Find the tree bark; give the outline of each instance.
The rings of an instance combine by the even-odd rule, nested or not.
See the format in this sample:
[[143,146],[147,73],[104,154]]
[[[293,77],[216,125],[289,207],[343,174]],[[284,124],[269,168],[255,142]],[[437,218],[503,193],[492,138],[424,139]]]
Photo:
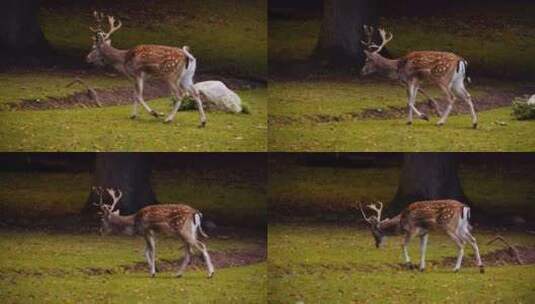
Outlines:
[[[104,189],[109,188],[116,188],[120,189],[123,195],[118,205],[121,215],[133,214],[145,206],[156,203],[156,198],[151,185],[150,180],[152,168],[151,155],[142,153],[98,153],[96,158],[93,185]],[[96,210],[92,203],[99,201],[96,196],[91,190],[86,206],[85,211]],[[108,195],[104,195],[104,203],[110,203],[111,199]]]
[[411,203],[416,201],[442,199],[454,199],[466,203],[466,198],[462,189],[458,175],[457,159],[454,153],[405,153],[398,189],[389,209],[393,212],[398,212]]
[[365,59],[361,42],[363,39],[363,25],[376,25],[378,20],[377,5],[375,0],[324,0],[324,10],[319,39],[315,52],[316,57],[321,61],[338,68],[348,70],[362,67]]
[[19,57],[23,56],[34,55],[40,56],[50,53],[50,48],[44,36],[37,19],[40,1],[38,0],[2,0],[0,3],[0,53],[8,54]]

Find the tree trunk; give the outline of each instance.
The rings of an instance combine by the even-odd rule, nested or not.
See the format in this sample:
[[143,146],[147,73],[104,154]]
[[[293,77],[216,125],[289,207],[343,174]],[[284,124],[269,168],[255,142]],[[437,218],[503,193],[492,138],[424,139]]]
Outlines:
[[457,172],[457,160],[455,154],[449,153],[405,153],[398,189],[396,195],[389,208],[393,212],[399,212],[410,203],[423,200],[446,199],[455,199],[466,203],[466,199],[459,180]]
[[376,25],[378,20],[377,7],[376,1],[372,0],[324,0],[324,8],[323,19],[319,39],[315,53],[319,60],[337,68],[348,70],[362,67],[365,59],[361,42],[363,39],[363,25]]
[[[150,180],[152,163],[150,154],[138,153],[97,153],[93,185],[104,189],[109,188],[116,188],[120,189],[123,195],[118,205],[121,215],[126,215],[131,214],[148,205],[156,203],[156,198],[151,186]],[[98,198],[91,192],[86,205],[85,211],[95,210],[93,203],[98,202]],[[111,199],[108,195],[104,195],[104,203],[110,203]]]
[[20,57],[31,55],[36,56],[49,55],[50,49],[38,22],[37,17],[40,1],[38,0],[2,0],[0,3],[0,53]]

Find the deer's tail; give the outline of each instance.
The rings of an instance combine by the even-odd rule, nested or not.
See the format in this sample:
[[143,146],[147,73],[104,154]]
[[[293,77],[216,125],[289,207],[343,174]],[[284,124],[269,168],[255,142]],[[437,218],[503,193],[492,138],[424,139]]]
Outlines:
[[193,223],[193,229],[195,234],[199,233],[202,237],[207,238],[208,238],[208,235],[203,231],[202,226],[202,213],[198,212],[194,214]]
[[193,85],[193,78],[195,74],[196,70],[196,59],[190,52],[190,50],[188,46],[183,46],[181,50],[182,50],[187,59],[186,67],[181,78],[180,83],[183,87],[187,88]]
[[470,77],[467,76],[467,67],[468,63],[465,59],[461,59],[460,61],[459,59],[458,65],[456,71],[456,73],[460,74],[468,83],[471,83],[471,81]]

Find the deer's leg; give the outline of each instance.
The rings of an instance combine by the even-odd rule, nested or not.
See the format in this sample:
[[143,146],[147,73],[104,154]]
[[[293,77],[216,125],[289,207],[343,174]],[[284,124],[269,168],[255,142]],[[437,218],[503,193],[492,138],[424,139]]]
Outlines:
[[463,236],[464,240],[468,242],[472,247],[474,251],[477,266],[480,268],[480,272],[483,273],[484,273],[484,266],[481,259],[479,249],[476,240],[471,234],[469,231],[465,231],[464,235]]
[[178,86],[175,82],[171,81],[169,81],[169,86],[176,100],[176,101],[172,110],[165,120],[166,123],[171,122],[174,118],[181,105],[182,99],[182,95]]
[[436,100],[428,95],[423,89],[419,88],[419,90],[417,90],[423,94],[421,95],[423,95],[430,101],[434,108],[438,116],[442,116],[442,113],[438,104]]
[[410,269],[414,268],[413,267],[411,263],[409,254],[408,253],[408,246],[413,235],[409,232],[408,231],[405,235],[402,245],[403,255],[404,253],[405,262],[406,266]]
[[442,126],[446,121],[452,109],[455,99],[447,85],[439,85],[439,86],[443,91],[445,94],[448,101],[448,103],[447,107],[439,121],[438,120],[437,125]]
[[452,232],[447,232],[447,233],[450,237],[456,244],[458,248],[458,254],[456,263],[453,270],[455,272],[459,271],[462,261],[464,253],[464,241],[455,234]]
[[192,255],[191,249],[191,245],[187,243],[185,243],[184,250],[184,257],[182,263],[179,268],[177,275],[177,277],[181,277],[183,274],[186,268],[189,264],[191,259],[191,253]]
[[419,87],[417,81],[413,81],[408,83],[408,103],[409,109],[408,120],[407,124],[412,124],[413,116],[413,112],[415,113],[421,118],[428,121],[428,117],[424,114],[419,111],[418,110],[415,106],[416,97]]
[[136,77],[136,79],[135,92],[137,101],[152,115],[155,117],[158,117],[162,115],[162,114],[155,111],[150,108],[143,98],[143,90],[144,82],[143,75],[140,75]]
[[203,128],[206,124],[206,118],[203,106],[200,95],[198,91],[193,85],[194,84],[190,84],[186,89],[190,96],[195,100],[200,117],[200,123],[199,127]]
[[130,117],[132,119],[136,119],[138,115],[138,103],[139,105],[137,94],[137,89],[134,94],[134,99],[132,113]]
[[201,242],[197,240],[194,244],[195,247],[200,251],[201,251],[208,271],[208,278],[210,278],[213,276],[214,272],[214,268],[210,257],[208,253],[205,245]]
[[146,245],[145,252],[145,254],[146,258],[149,265],[150,271],[151,276],[154,277],[156,272],[155,267],[155,243],[154,236],[152,232],[145,234]]
[[463,80],[460,80],[453,83],[453,90],[456,95],[460,98],[464,100],[469,106],[471,114],[472,120],[472,125],[474,129],[478,127],[477,126],[478,121],[476,112],[470,95],[464,86]]
[[425,267],[425,258],[427,246],[428,237],[428,233],[426,233],[420,236],[420,264],[419,269],[420,271],[424,271]]

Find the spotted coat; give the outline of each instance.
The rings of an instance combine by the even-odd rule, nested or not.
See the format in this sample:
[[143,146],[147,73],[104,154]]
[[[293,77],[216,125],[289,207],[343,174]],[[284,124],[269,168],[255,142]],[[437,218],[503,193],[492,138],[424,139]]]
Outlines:
[[451,226],[450,228],[456,227],[455,225],[459,224],[451,219],[463,214],[463,207],[467,207],[466,205],[454,200],[436,200],[432,201],[421,201],[410,204],[409,206],[402,211],[400,219],[400,225],[403,231],[409,231],[417,226],[426,229],[434,229],[440,227],[446,228],[446,226]]
[[428,51],[416,51],[408,54],[404,57],[400,59],[398,66],[398,71],[399,75],[404,75],[408,79],[415,77],[419,79],[430,80],[436,82],[442,79],[449,79],[453,75],[463,58],[453,53],[448,52]]
[[170,234],[175,234],[180,232],[184,229],[190,229],[191,222],[195,214],[200,212],[199,211],[187,205],[181,204],[161,204],[157,205],[148,206],[138,211],[138,212],[135,216],[135,225],[138,233],[142,234],[146,231],[150,230],[161,233]]
[[175,77],[181,74],[187,61],[187,57],[180,48],[158,45],[139,45],[129,50],[126,54],[124,65],[134,71],[140,72],[144,72],[149,75],[157,78],[168,77]]

